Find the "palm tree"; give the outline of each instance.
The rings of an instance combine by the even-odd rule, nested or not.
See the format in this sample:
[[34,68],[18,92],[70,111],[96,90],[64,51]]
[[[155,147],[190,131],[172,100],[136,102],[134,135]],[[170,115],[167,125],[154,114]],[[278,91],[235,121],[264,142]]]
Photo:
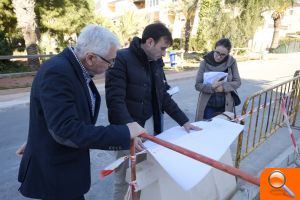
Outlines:
[[185,41],[184,49],[186,53],[189,49],[189,44],[191,32],[194,23],[195,15],[198,5],[199,0],[179,0],[174,4],[168,5],[169,13],[178,13],[183,15],[185,19],[184,35]]
[[284,13],[288,7],[292,5],[293,1],[289,0],[280,0],[276,2],[278,3],[277,5],[275,8],[275,9],[271,16],[274,22],[274,29],[272,41],[270,49],[271,51],[276,48],[278,47],[279,43],[279,32],[281,27],[281,23]]
[[186,19],[185,26],[185,44],[184,49],[186,53],[189,49],[189,43],[190,39],[191,31],[193,27],[195,17],[196,9],[197,9],[199,0],[191,0],[193,1],[187,0],[181,0],[183,5],[183,13]]
[[279,41],[279,32],[281,25],[281,21],[283,13],[282,13],[278,11],[274,11],[271,16],[274,22],[274,29],[273,34],[272,41],[270,49],[274,49],[278,47]]
[[[37,43],[39,35],[39,33],[36,21],[36,17],[34,9],[35,5],[35,1],[33,0],[12,0],[13,5],[15,13],[16,13],[18,27],[21,28],[22,32],[25,42],[27,55],[33,55],[38,54],[38,48]],[[40,63],[38,58],[28,58],[28,63],[31,69],[35,70],[38,69]]]
[[149,19],[143,14],[136,14],[132,11],[127,11],[121,16],[115,20],[115,23],[112,29],[116,34],[120,40],[122,45],[128,45],[128,44],[132,38],[140,33],[143,29],[145,25],[149,23]]

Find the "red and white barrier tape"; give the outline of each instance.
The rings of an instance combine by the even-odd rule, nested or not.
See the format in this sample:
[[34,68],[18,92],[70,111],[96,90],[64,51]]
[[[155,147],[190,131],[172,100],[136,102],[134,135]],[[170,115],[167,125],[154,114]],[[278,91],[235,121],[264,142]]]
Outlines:
[[104,168],[106,169],[101,170],[100,173],[100,178],[102,179],[107,176],[114,172],[116,169],[117,168],[125,161],[130,157],[128,156],[125,156],[121,157],[106,167]]
[[287,114],[286,106],[287,96],[286,96],[279,98],[274,100],[274,101],[264,104],[260,105],[260,106],[255,108],[251,110],[245,114],[241,116],[239,116],[232,120],[230,120],[236,122],[240,122],[243,120],[247,117],[261,109],[262,109],[270,105],[270,104],[275,102],[281,100],[281,111],[284,117],[284,121],[288,129],[293,147],[295,152],[296,152],[297,156],[297,157],[300,161],[300,157],[298,145],[297,145],[295,137],[290,125],[289,120],[289,118]]
[[[276,102],[277,101],[279,101],[283,98],[279,97],[281,98],[278,98],[270,102],[262,104],[257,107],[256,107],[253,109],[252,109],[243,115],[242,116],[238,116],[234,119],[230,120],[234,122],[238,122],[238,123],[250,116],[254,113],[261,109],[265,108],[270,105]],[[290,94],[286,94],[285,97],[290,96]]]
[[[125,156],[121,157],[112,163],[107,166],[102,170],[99,172],[100,176],[101,180],[102,179],[114,172],[120,165],[128,159],[131,157],[128,155]],[[139,152],[135,155],[137,155],[141,154],[146,153],[146,150]]]
[[300,158],[298,146],[296,142],[294,134],[291,128],[289,120],[286,109],[286,102],[287,98],[283,96],[281,106],[281,110],[284,116],[284,120],[289,132],[292,144],[295,152],[296,152],[297,156],[297,157],[300,161]]
[[253,109],[252,109],[245,114],[241,116],[238,116],[234,119],[230,121],[240,122],[248,117],[259,110],[264,108],[270,105],[270,104],[275,102],[279,100],[280,99],[277,99],[273,101],[268,103],[262,104],[257,107]]
[[129,183],[129,186],[127,190],[126,194],[124,198],[124,200],[130,200],[130,199],[132,192],[132,188],[134,188],[134,192],[138,192],[139,190],[138,186],[137,181],[133,181]]

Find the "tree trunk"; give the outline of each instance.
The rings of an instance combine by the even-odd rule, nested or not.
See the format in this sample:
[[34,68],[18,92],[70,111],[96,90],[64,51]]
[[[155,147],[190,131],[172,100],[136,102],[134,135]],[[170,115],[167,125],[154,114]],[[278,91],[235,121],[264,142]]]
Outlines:
[[187,19],[185,25],[185,44],[184,48],[185,52],[188,52],[189,48],[189,43],[192,26],[191,23],[191,19]]
[[[18,26],[22,31],[23,37],[25,41],[27,55],[34,55],[38,54],[38,48],[37,44],[39,36],[39,32],[36,21],[36,16],[34,10],[35,5],[35,1],[33,0],[14,0],[12,1],[14,9],[14,10],[16,14],[18,25]],[[39,58],[28,58],[28,64],[32,70],[36,70],[38,69],[40,65]]]
[[185,42],[184,49],[186,53],[189,49],[189,47],[190,37],[194,22],[196,10],[197,8],[198,0],[194,0],[193,2],[192,0],[192,4],[190,4],[185,15],[186,16],[185,31]]
[[275,11],[272,15],[272,16],[274,23],[274,29],[272,41],[270,49],[271,51],[278,47],[279,43],[279,33],[281,25],[281,21],[282,15],[281,13]]

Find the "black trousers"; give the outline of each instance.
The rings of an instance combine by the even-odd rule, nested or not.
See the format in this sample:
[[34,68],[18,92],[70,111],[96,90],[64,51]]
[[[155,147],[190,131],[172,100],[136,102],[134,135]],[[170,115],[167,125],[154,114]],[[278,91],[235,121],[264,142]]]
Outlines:
[[83,195],[78,198],[74,199],[71,200],[85,200],[85,197]]
[[[72,200],[85,200],[85,199],[84,195],[82,195],[80,196],[75,198],[69,199]],[[42,200],[50,200],[50,199],[46,199],[48,198],[44,199]],[[54,200],[52,198],[51,200]]]
[[73,199],[71,200],[85,200],[85,199],[84,195],[81,196],[77,198]]

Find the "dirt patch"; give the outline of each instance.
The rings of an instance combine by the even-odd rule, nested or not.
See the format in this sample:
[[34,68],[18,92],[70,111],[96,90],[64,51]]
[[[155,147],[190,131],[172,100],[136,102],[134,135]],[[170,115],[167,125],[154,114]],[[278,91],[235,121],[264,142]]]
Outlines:
[[[23,76],[13,77],[1,77],[0,80],[0,90],[14,89],[17,88],[27,88],[31,87],[35,75],[21,75]],[[104,81],[104,74],[102,74],[94,77],[95,82],[98,83]]]
[[34,78],[34,75],[27,75],[29,76],[15,77],[4,77],[0,78],[0,90],[16,88],[22,88],[31,87],[32,82]]
[[[27,74],[29,75],[13,76],[8,76],[0,77],[0,90],[14,89],[17,88],[27,88],[31,87],[33,79],[34,79],[35,75],[31,74]],[[169,68],[165,69],[165,73],[168,74],[180,73],[180,72],[193,70],[198,69],[198,65],[197,67],[188,67],[184,66],[176,69],[174,68]],[[97,84],[102,83],[105,81],[105,74],[100,74],[102,75],[98,75],[93,78],[95,83]]]

